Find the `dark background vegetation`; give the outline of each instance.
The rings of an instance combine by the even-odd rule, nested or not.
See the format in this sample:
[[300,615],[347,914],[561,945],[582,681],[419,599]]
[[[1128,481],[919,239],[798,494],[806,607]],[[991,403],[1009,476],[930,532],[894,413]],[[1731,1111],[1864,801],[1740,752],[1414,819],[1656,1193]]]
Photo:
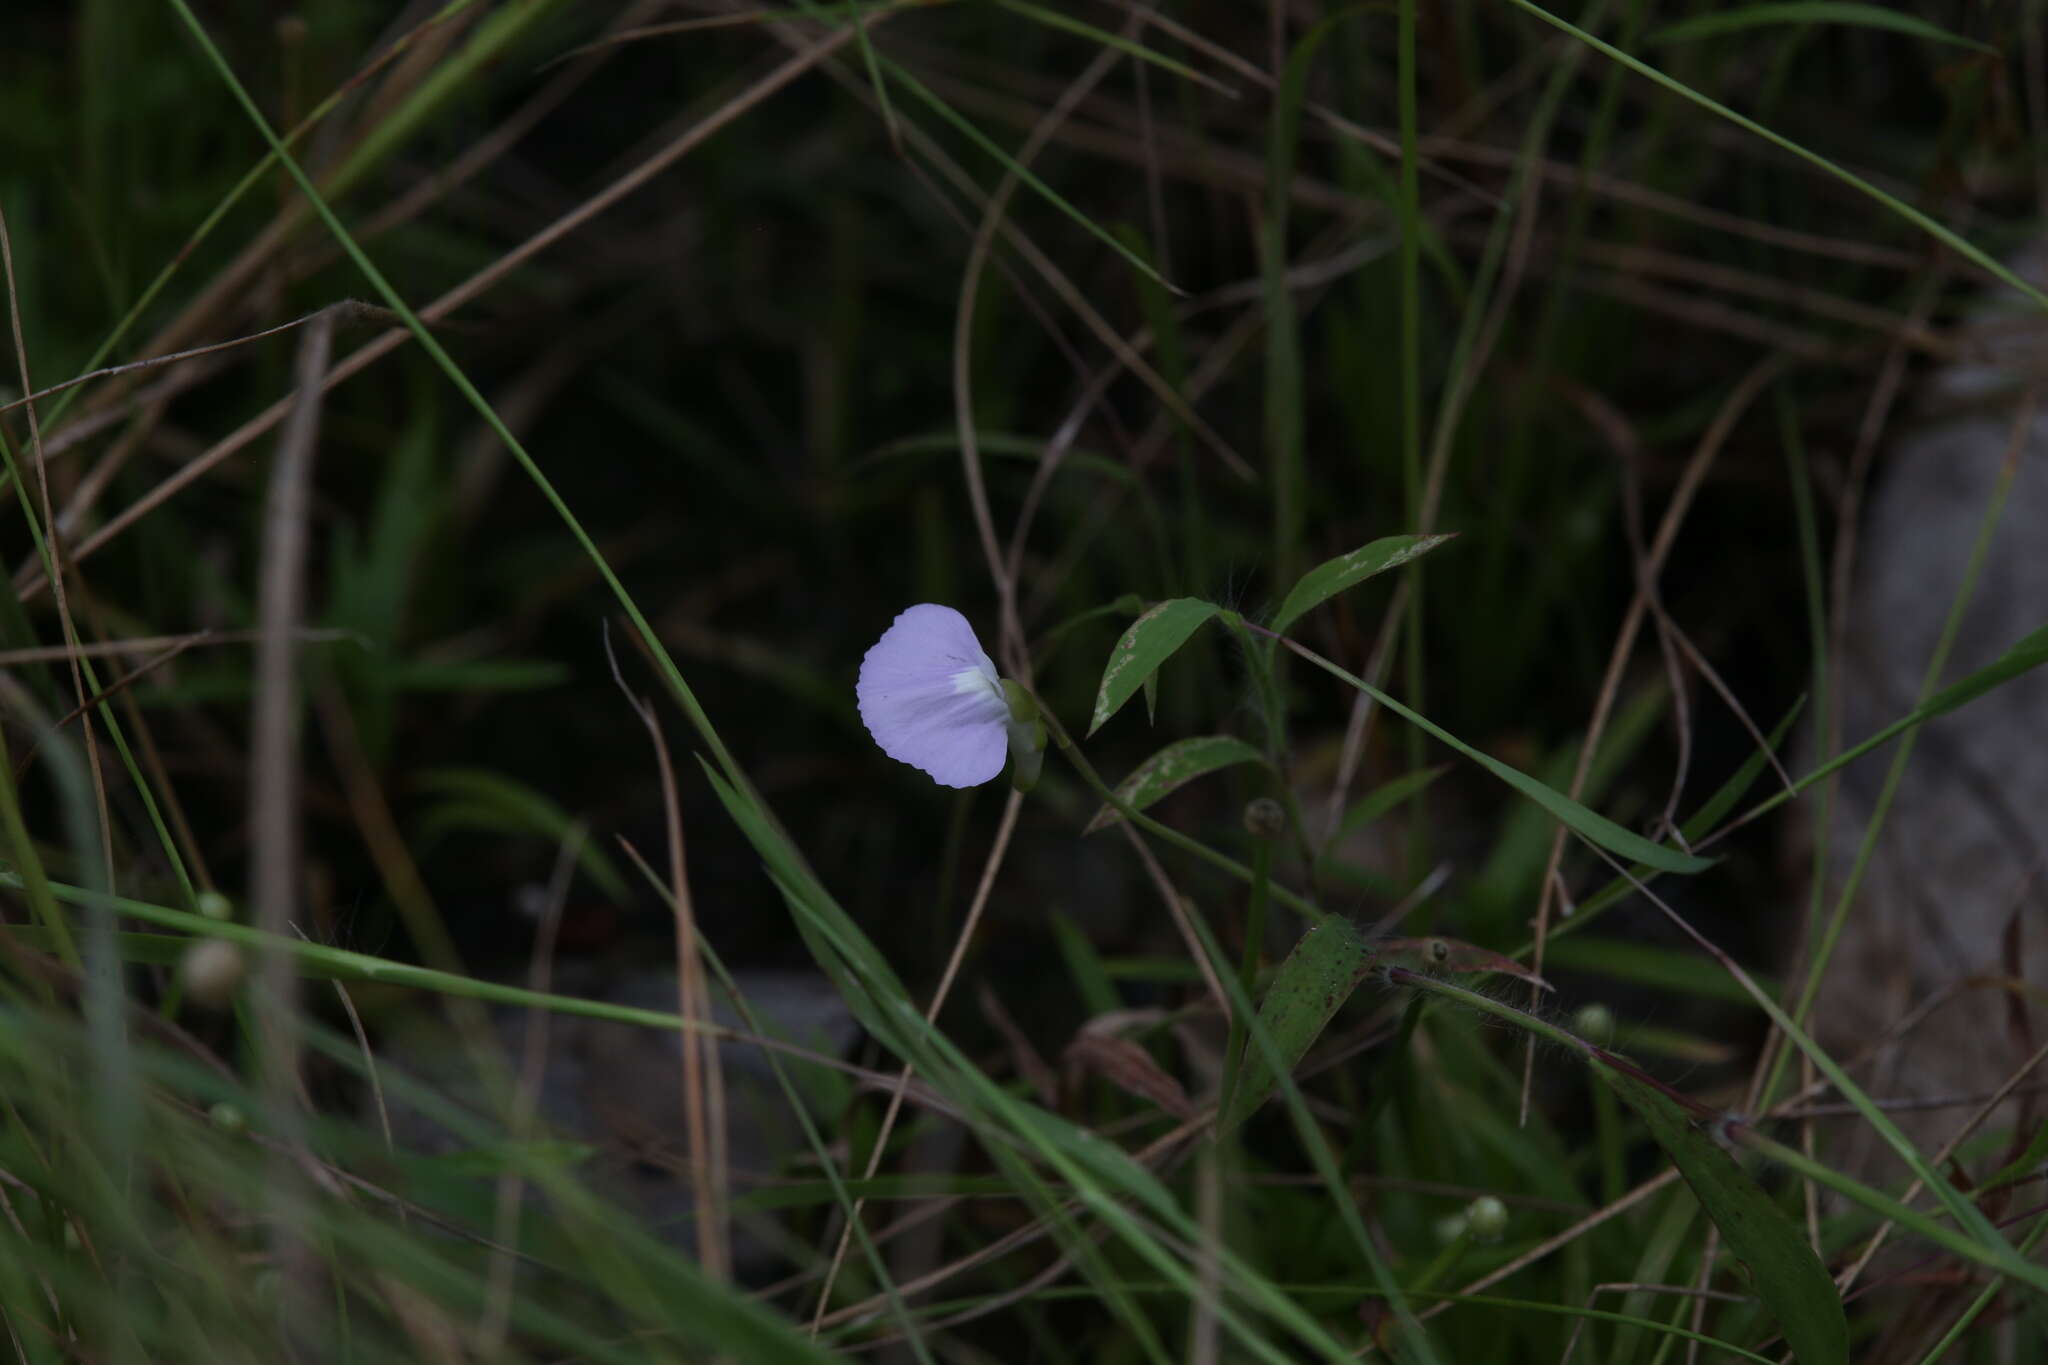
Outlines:
[[[954,437],[956,320],[970,244],[1002,165],[899,85],[890,104],[916,135],[895,140],[851,45],[465,305],[435,330],[581,516],[799,847],[920,998],[942,963],[1001,806],[1000,786],[958,795],[881,756],[858,722],[851,683],[862,654],[904,605],[955,604],[995,647],[997,616]],[[1773,352],[1795,361],[1736,421],[1661,576],[1662,603],[1766,730],[1809,688],[1810,647],[1787,434],[1810,464],[1819,531],[1829,539],[1874,383],[1894,351],[1916,376],[1932,362],[1905,319],[1939,334],[1984,286],[1883,206],[1501,4],[1421,5],[1417,121],[1423,139],[1419,453],[1427,459],[1465,323],[1488,232],[1548,83],[1564,65],[1533,233],[1450,449],[1438,527],[1462,536],[1432,557],[1391,689],[1467,740],[1563,785],[1636,581],[1627,501],[1651,530],[1730,390]],[[1230,86],[1230,94],[1123,58],[1053,133],[1031,170],[1078,212],[1155,263],[1176,290],[1173,377],[1215,356],[1222,373],[1193,405],[1252,475],[1240,479],[1126,373],[1080,409],[1069,461],[1048,485],[1019,578],[1042,696],[1079,731],[1122,612],[1053,630],[1121,597],[1206,596],[1259,618],[1303,568],[1377,537],[1420,528],[1404,456],[1394,9],[1369,5],[1333,26],[1308,72],[1312,114],[1299,120],[1285,250],[1296,267],[1384,238],[1375,258],[1293,292],[1297,361],[1270,358],[1258,241],[1271,222],[1275,63],[1336,7],[1193,4],[1169,12],[1210,49],[1149,29],[1134,38]],[[606,632],[633,689],[657,693],[597,576],[514,462],[414,346],[333,391],[318,447],[309,622],[355,633],[307,652],[314,695],[342,710],[465,962],[480,975],[523,971],[534,927],[519,898],[545,879],[567,820],[587,821],[602,857],[664,845],[657,765],[606,660]],[[296,199],[273,171],[196,246],[189,239],[263,149],[171,7],[137,0],[14,0],[0,53],[0,177],[27,354],[39,387],[76,374],[165,263],[187,254],[108,362],[143,358],[173,322],[179,348],[244,336],[371,291],[317,223],[300,219],[244,271],[235,267]],[[494,261],[737,95],[822,27],[790,19],[646,36],[590,51],[625,6],[503,4],[456,20],[450,45],[526,10],[517,39],[402,126],[420,72],[380,70],[300,145],[309,172],[332,177],[374,136],[396,136],[333,193],[342,217],[415,308]],[[1719,7],[1621,0],[1568,17],[2002,253],[2034,228],[2038,189],[2019,7],[1957,2],[1910,9],[1983,49],[1855,25],[1777,25],[1659,45],[1657,31]],[[1096,800],[1052,755],[969,965],[1050,1055],[1086,1016],[1049,929],[1055,912],[1132,970],[1131,1004],[1182,1001],[1186,966],[1138,866],[1115,835],[1078,836]],[[70,587],[84,634],[106,638],[252,626],[268,434],[77,565]],[[1110,357],[1024,254],[997,246],[966,334],[991,507],[1006,542],[1038,457]],[[1326,889],[1329,905],[1374,919],[1441,861],[1452,873],[1410,923],[1508,951],[1525,938],[1541,857],[1482,878],[1518,808],[1483,773],[1460,767]],[[1104,46],[1003,6],[957,3],[890,13],[873,41],[1001,147],[1014,152]],[[245,883],[248,651],[194,648],[131,687],[213,884],[237,900]],[[106,429],[52,467],[59,507],[109,452],[125,461],[69,536],[73,544],[290,389],[295,332],[225,351],[202,380]],[[292,8],[218,0],[194,8],[274,124],[292,124],[431,8],[325,0]],[[332,717],[315,705],[305,722],[308,933],[367,952],[412,954],[342,782]],[[1692,810],[1753,748],[1742,725],[1696,677],[1676,721],[1655,644],[1640,648],[1620,694],[1654,709],[1594,805],[1651,830],[1691,737],[1680,812]],[[699,775],[681,717],[669,717],[701,928],[733,965],[799,967],[810,961],[781,901]],[[1260,732],[1243,669],[1220,631],[1169,664],[1153,724],[1131,707],[1086,748],[1111,779],[1181,735]],[[1778,967],[1793,882],[1765,825],[1686,903],[1739,957]],[[1127,261],[1028,186],[1006,215],[1121,335],[1147,326],[1145,283]],[[672,916],[628,868],[574,889],[563,951],[628,965],[668,958]],[[1289,671],[1294,781],[1316,812],[1326,798],[1352,696],[1299,667]],[[180,896],[131,789],[111,791],[119,888],[170,905]],[[1563,974],[1569,988],[1738,1045],[1750,1026],[1647,984]],[[1244,769],[1173,797],[1163,819],[1239,853],[1242,803],[1265,788]],[[1362,670],[1384,618],[1389,579],[1317,613],[1304,638]],[[1300,531],[1275,531],[1276,415],[1300,424]],[[1241,933],[1242,889],[1174,864],[1227,943]],[[1355,796],[1410,767],[1408,736],[1377,723]],[[100,411],[175,369],[88,387],[68,420]],[[18,674],[59,715],[71,705],[61,667]],[[1108,3],[1060,12],[1115,31],[1140,11]],[[7,629],[55,639],[47,593]],[[646,5],[635,24],[710,17],[716,6]],[[32,562],[24,522],[0,524],[8,566]],[[963,1039],[995,1046],[970,1002],[947,1015]],[[1617,919],[1659,945],[1670,935],[1632,912]],[[1856,248],[1793,250],[1787,232]],[[1574,853],[1574,886],[1607,875]],[[345,327],[341,355],[384,324]]]

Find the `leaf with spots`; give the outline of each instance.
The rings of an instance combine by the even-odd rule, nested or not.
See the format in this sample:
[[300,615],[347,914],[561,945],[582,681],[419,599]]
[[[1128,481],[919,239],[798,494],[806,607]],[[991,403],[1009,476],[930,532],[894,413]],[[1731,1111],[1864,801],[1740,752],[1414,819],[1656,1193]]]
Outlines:
[[1158,603],[1138,618],[1119,639],[1105,667],[1088,732],[1091,736],[1137,692],[1143,683],[1204,623],[1222,610],[1215,604],[1192,598],[1174,598]]
[[1224,1136],[1256,1111],[1277,1083],[1276,1061],[1290,1073],[1374,963],[1375,955],[1356,926],[1342,916],[1333,916],[1308,929],[1278,969],[1259,1008],[1255,1034],[1263,1034],[1268,1048],[1257,1035],[1248,1040],[1234,1092],[1223,1097],[1216,1133]]
[[[1141,811],[1188,782],[1222,768],[1242,763],[1264,761],[1259,751],[1243,741],[1229,736],[1198,736],[1171,743],[1143,762],[1115,788],[1115,796]],[[1119,810],[1104,804],[1083,831],[1085,835],[1109,827],[1121,818]]]
[[1368,578],[1411,561],[1453,537],[1452,533],[1424,535],[1403,535],[1381,538],[1349,553],[1330,560],[1303,575],[1287,595],[1269,627],[1275,632],[1284,632],[1296,619],[1326,600]]

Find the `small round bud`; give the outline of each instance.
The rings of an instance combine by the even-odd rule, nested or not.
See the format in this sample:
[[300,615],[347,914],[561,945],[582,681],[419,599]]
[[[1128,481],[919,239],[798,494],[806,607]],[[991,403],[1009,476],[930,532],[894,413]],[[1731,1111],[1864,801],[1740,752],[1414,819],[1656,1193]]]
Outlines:
[[1579,1036],[1596,1045],[1605,1046],[1612,1042],[1616,1029],[1616,1021],[1611,1011],[1605,1005],[1595,1002],[1583,1006],[1573,1015],[1573,1029]]
[[1506,1230],[1508,1219],[1508,1211],[1502,1201],[1492,1195],[1483,1195],[1472,1201],[1465,1211],[1466,1222],[1475,1240],[1488,1243],[1498,1241]]
[[232,920],[234,912],[232,902],[219,891],[210,889],[199,893],[196,899],[197,912],[207,919],[218,921]]
[[178,979],[189,998],[203,1008],[218,1010],[229,1006],[246,973],[246,962],[243,952],[237,945],[218,939],[208,939],[191,945],[185,950],[177,965]]
[[1243,820],[1246,830],[1257,839],[1277,839],[1286,831],[1286,815],[1280,803],[1269,797],[1258,797],[1249,802],[1244,809]]
[[225,1101],[218,1101],[208,1109],[208,1119],[218,1131],[231,1136],[237,1136],[247,1131],[248,1121],[246,1114],[237,1106]]
[[1447,1245],[1457,1241],[1466,1235],[1468,1230],[1468,1219],[1465,1213],[1454,1213],[1437,1218],[1432,1225],[1433,1234],[1439,1242]]

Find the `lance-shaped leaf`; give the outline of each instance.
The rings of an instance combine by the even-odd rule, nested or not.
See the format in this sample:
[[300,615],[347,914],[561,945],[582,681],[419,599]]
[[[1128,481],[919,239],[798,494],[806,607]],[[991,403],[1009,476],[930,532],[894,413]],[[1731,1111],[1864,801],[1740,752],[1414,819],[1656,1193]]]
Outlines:
[[1091,736],[1135,694],[1148,677],[1202,625],[1221,610],[1217,605],[1191,597],[1165,600],[1144,613],[1124,632],[1105,666],[1088,732]]
[[1270,1053],[1255,1037],[1247,1043],[1236,1092],[1226,1096],[1217,1129],[1220,1137],[1255,1112],[1277,1082],[1272,1055],[1291,1071],[1366,975],[1381,967],[1401,967],[1434,974],[1511,974],[1547,990],[1550,984],[1517,960],[1460,940],[1438,937],[1368,940],[1349,920],[1334,915],[1308,930],[1279,968],[1260,1007],[1258,1022],[1273,1044]]
[[[1264,761],[1257,748],[1230,736],[1197,736],[1172,743],[1143,762],[1115,787],[1115,795],[1136,809],[1144,809],[1191,780],[1220,769],[1240,763]],[[1114,824],[1121,816],[1117,808],[1104,804],[1083,831],[1085,835]]]
[[1381,538],[1345,555],[1330,560],[1307,573],[1291,588],[1269,627],[1275,632],[1284,632],[1295,620],[1322,602],[1368,578],[1413,560],[1453,537],[1451,533],[1424,535],[1403,535]]
[[1227,1134],[1259,1107],[1278,1080],[1274,1060],[1290,1073],[1373,964],[1374,954],[1359,930],[1342,916],[1333,916],[1310,928],[1280,965],[1260,1006],[1256,1027],[1271,1043],[1270,1051],[1256,1036],[1248,1040],[1234,1093],[1226,1096],[1217,1124],[1217,1137]]
[[1595,1058],[1589,1060],[1595,1072],[1639,1114],[1719,1229],[1730,1251],[1747,1268],[1751,1287],[1773,1315],[1801,1365],[1840,1365],[1848,1359],[1847,1327],[1835,1284],[1796,1226],[1726,1152],[1698,1130],[1686,1112],[1668,1095],[1625,1069]]

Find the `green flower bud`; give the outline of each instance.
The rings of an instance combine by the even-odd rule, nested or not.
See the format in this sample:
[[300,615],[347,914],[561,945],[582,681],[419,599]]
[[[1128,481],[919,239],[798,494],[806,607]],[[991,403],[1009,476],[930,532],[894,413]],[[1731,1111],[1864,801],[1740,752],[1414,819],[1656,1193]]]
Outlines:
[[1262,839],[1277,839],[1284,834],[1286,827],[1286,814],[1279,802],[1269,797],[1258,797],[1249,802],[1243,812],[1244,827],[1254,837]]
[[1612,1042],[1616,1029],[1616,1021],[1611,1011],[1605,1006],[1596,1002],[1582,1006],[1573,1016],[1573,1029],[1579,1036],[1596,1045],[1605,1046]]
[[1005,678],[1002,685],[1009,712],[1007,727],[1012,785],[1018,792],[1028,792],[1034,787],[1042,770],[1047,730],[1034,700],[1021,684]]
[[1508,1221],[1508,1211],[1502,1201],[1492,1195],[1483,1195],[1472,1201],[1465,1211],[1466,1222],[1475,1240],[1486,1243],[1497,1242],[1505,1232]]

